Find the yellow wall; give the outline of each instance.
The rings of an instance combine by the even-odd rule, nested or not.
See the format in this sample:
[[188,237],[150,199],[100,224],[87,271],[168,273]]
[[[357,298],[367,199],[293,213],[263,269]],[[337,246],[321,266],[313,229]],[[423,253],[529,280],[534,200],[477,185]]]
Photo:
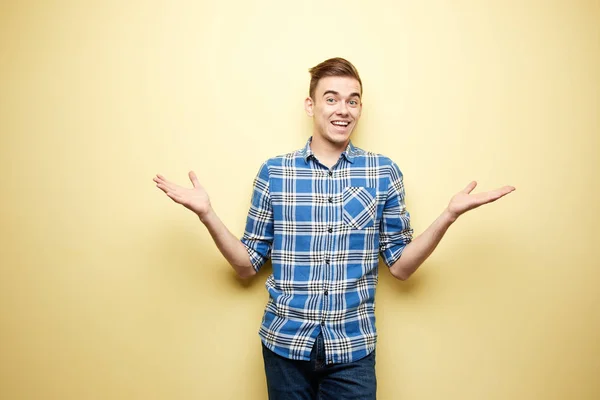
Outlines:
[[291,1],[198,2],[60,0],[43,2],[3,2],[0,11],[0,399],[264,399],[267,394],[257,332],[266,299],[266,271],[249,283],[238,282],[196,217],[164,196],[151,181],[157,171],[187,185],[186,171],[193,168],[210,193],[217,212],[236,235],[243,231],[253,178],[262,160],[303,146],[312,126],[302,107],[308,87],[308,68],[329,57],[344,56],[357,65],[364,82],[364,112],[354,143],[394,158],[405,174],[408,204],[418,234],[437,217],[453,194],[475,178],[483,191],[510,183],[518,190],[499,202],[466,215],[452,227],[436,252],[408,282],[395,281],[383,266],[377,299],[379,398],[416,400],[599,399],[600,264],[599,259],[600,9],[599,1]]

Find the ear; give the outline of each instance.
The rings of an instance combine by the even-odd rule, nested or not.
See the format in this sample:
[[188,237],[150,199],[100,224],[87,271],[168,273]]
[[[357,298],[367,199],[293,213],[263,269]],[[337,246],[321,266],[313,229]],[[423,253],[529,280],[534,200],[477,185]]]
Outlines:
[[312,117],[314,116],[313,109],[314,104],[312,99],[311,97],[307,97],[304,102],[304,106],[306,114],[310,117]]

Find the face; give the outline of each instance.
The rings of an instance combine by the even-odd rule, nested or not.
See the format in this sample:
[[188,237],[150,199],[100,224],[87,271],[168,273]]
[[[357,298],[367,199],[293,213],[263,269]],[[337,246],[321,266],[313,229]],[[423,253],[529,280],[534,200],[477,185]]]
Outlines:
[[313,136],[326,141],[332,144],[342,146],[347,143],[354,128],[358,122],[362,111],[361,92],[360,84],[356,79],[349,77],[326,77],[319,80],[314,93],[314,98],[308,97],[305,101],[305,109],[307,114],[313,118],[313,123],[314,129]]

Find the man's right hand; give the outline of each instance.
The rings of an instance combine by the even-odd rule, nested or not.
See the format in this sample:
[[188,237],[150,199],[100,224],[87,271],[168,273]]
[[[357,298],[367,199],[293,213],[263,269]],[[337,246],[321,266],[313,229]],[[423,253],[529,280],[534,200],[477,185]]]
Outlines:
[[194,188],[187,188],[174,184],[159,174],[153,179],[159,189],[160,189],[175,202],[184,206],[198,215],[201,220],[211,211],[211,206],[209,197],[206,191],[200,184],[197,177],[193,171],[189,171],[189,177]]

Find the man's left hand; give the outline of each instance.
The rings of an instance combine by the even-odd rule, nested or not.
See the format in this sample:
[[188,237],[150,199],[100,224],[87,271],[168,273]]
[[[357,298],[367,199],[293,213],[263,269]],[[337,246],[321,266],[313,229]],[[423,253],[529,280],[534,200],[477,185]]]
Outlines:
[[472,181],[465,189],[453,196],[448,206],[447,210],[453,219],[455,219],[459,216],[467,211],[471,210],[485,204],[493,202],[515,190],[515,187],[511,186],[505,186],[495,190],[476,194],[471,194],[471,193],[477,185],[477,181]]

